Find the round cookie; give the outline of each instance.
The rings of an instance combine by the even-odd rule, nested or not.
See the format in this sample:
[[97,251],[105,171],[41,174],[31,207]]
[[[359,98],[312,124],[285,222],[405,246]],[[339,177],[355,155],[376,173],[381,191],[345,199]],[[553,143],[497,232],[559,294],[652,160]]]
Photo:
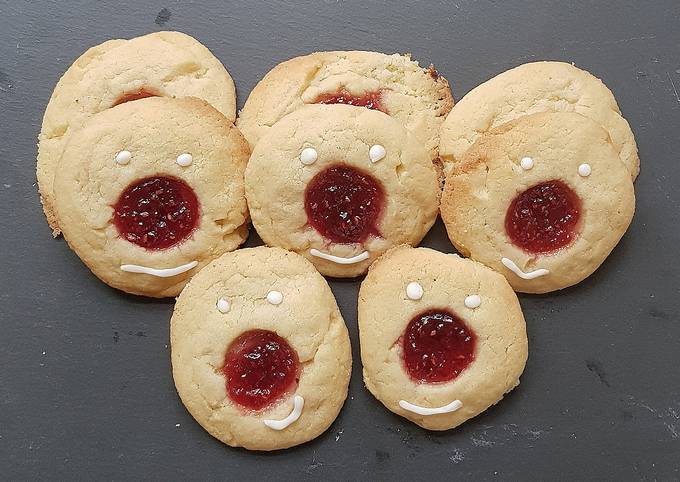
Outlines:
[[71,135],[55,178],[55,205],[57,217],[66,241],[91,270],[107,284],[130,293],[159,297],[174,296],[179,293],[189,277],[214,258],[239,246],[247,236],[247,207],[244,192],[243,177],[249,153],[248,144],[232,123],[206,102],[193,98],[176,99],[155,97],[124,104],[92,116],[79,131]]
[[578,283],[596,270],[616,245],[631,222],[635,201],[632,181],[606,131],[592,120],[575,113],[539,113],[519,118],[489,132],[478,139],[447,178],[441,205],[441,213],[450,239],[460,252],[504,274],[515,290],[532,293],[542,293],[561,289]]
[[351,369],[351,352],[347,329],[328,284],[309,262],[294,253],[277,248],[257,247],[226,254],[212,262],[192,279],[178,298],[171,322],[172,369],[176,388],[184,404],[194,418],[213,436],[228,445],[254,450],[272,450],[286,448],[312,440],[325,431],[336,418],[346,398]]
[[116,39],[108,41],[89,49],[74,62],[57,83],[46,109],[40,134],[37,163],[37,178],[45,215],[56,237],[60,232],[53,206],[53,182],[65,144],[72,133],[77,130],[93,115],[118,104],[150,96],[178,97],[191,96],[205,100],[233,122],[236,116],[236,98],[233,80],[218,59],[204,46],[193,38],[183,33],[163,31],[127,40]]
[[285,117],[271,128],[254,149],[246,170],[246,195],[253,223],[265,244],[286,248],[304,255],[326,276],[353,277],[365,273],[370,263],[390,247],[401,244],[417,244],[431,227],[437,216],[440,191],[435,170],[427,152],[414,136],[407,131],[399,121],[381,112],[346,105],[308,105]]
[[639,172],[639,160],[634,136],[627,121],[623,118],[612,92],[597,77],[568,63],[548,61],[524,64],[502,73],[473,89],[453,108],[441,128],[440,155],[447,173],[462,159],[466,150],[485,132],[524,115],[547,111],[554,112],[575,112],[594,120],[607,131],[620,158],[635,179]]
[[517,385],[527,359],[527,339],[525,323],[517,297],[503,276],[477,262],[430,249],[401,246],[388,251],[371,266],[359,292],[358,315],[364,381],[369,391],[391,411],[427,429],[442,430],[453,428],[488,409]]
[[294,58],[277,65],[254,88],[238,118],[237,125],[252,146],[281,118],[306,104],[325,103],[337,103],[357,105],[383,111],[401,122],[429,151],[433,160],[437,157],[439,129],[441,124],[453,105],[453,99],[447,80],[437,73],[433,66],[423,70],[409,55],[387,54],[362,51],[328,51]]

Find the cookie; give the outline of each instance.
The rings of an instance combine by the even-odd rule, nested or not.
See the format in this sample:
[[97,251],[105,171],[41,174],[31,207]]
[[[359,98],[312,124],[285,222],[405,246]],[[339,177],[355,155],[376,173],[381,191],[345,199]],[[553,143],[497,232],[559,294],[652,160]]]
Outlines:
[[407,55],[359,51],[332,51],[315,53],[291,59],[276,66],[254,88],[238,118],[237,125],[252,146],[281,118],[306,104],[351,104],[385,112],[404,124],[426,148],[433,159],[437,158],[439,127],[454,103],[448,82],[431,66],[425,70]]
[[503,276],[477,262],[430,249],[402,246],[389,250],[371,266],[359,292],[358,315],[364,382],[371,393],[391,411],[427,429],[442,430],[454,428],[500,401],[504,395],[518,385],[527,359],[527,339],[525,323],[517,297]]
[[257,247],[226,254],[212,262],[192,279],[178,298],[171,321],[171,343],[173,376],[178,393],[189,412],[211,435],[228,445],[254,450],[272,450],[286,448],[312,440],[324,432],[336,418],[346,398],[351,369],[351,352],[347,329],[329,286],[308,261],[294,253],[277,248]]
[[201,98],[209,103],[231,121],[235,121],[236,105],[235,87],[232,79],[218,59],[205,47],[192,37],[179,32],[157,32],[128,40],[111,40],[89,49],[74,62],[57,83],[46,109],[40,134],[37,163],[37,179],[46,217],[56,237],[60,232],[53,206],[53,182],[65,144],[72,133],[77,130],[93,115],[122,103],[150,96],[179,97],[189,96]]
[[425,148],[399,121],[381,112],[345,105],[312,105],[302,107],[273,125],[254,149],[246,170],[246,194],[254,227],[265,243],[297,252],[310,260],[322,274],[339,277],[351,277],[363,274],[371,262],[390,247],[405,243],[415,245],[422,239],[434,222],[437,215],[440,191],[435,170]]
[[123,104],[94,115],[68,140],[55,179],[55,205],[58,222],[69,245],[93,272],[107,284],[126,292],[157,297],[175,296],[179,293],[189,277],[214,258],[239,246],[247,236],[247,207],[244,193],[243,176],[249,153],[248,145],[235,126],[206,102],[195,98],[178,99],[156,97]]
[[595,122],[577,113],[539,113],[518,118],[481,136],[466,153],[459,164],[447,177],[441,207],[441,213],[450,239],[460,252],[504,274],[515,290],[530,293],[542,293],[561,289],[578,283],[596,270],[617,244],[631,222],[635,200],[632,180],[607,132]]
[[627,121],[623,118],[612,92],[597,77],[568,63],[544,61],[524,64],[502,73],[473,89],[452,109],[441,129],[440,155],[447,173],[463,158],[466,150],[484,133],[509,121],[524,115],[547,111],[554,112],[575,112],[585,116],[602,126],[607,131],[620,158],[635,179],[639,172],[639,160],[634,136]]

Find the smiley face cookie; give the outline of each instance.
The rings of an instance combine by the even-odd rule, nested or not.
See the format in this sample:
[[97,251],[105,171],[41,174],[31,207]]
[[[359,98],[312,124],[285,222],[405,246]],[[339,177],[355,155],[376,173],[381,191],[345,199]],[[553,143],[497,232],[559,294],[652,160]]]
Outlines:
[[502,73],[473,89],[451,111],[441,129],[440,154],[446,173],[461,161],[466,150],[485,132],[524,115],[542,112],[576,112],[593,120],[608,132],[614,148],[634,179],[639,172],[639,160],[634,136],[627,121],[623,118],[612,92],[598,78],[570,64],[561,62],[535,62],[522,65]]
[[525,323],[517,297],[503,276],[477,262],[425,248],[413,248],[402,246],[389,250],[371,266],[359,292],[358,314],[364,382],[371,393],[391,411],[429,430],[444,430],[452,428],[479,414],[497,402],[518,384],[527,359],[527,340]]
[[400,121],[428,150],[432,159],[437,158],[439,127],[453,105],[453,98],[447,81],[431,67],[424,69],[407,55],[359,51],[334,51],[316,53],[291,59],[276,66],[254,88],[238,118],[237,125],[252,146],[282,117],[307,104],[348,104],[382,111]]
[[617,244],[631,222],[635,201],[632,181],[606,131],[592,120],[575,113],[541,113],[522,117],[493,130],[481,137],[465,155],[460,164],[447,177],[441,208],[442,217],[451,240],[460,252],[504,274],[515,290],[532,293],[542,293],[561,289],[580,282],[596,270]]
[[40,134],[37,164],[37,179],[46,216],[55,236],[60,233],[53,207],[53,182],[65,144],[72,133],[77,130],[93,115],[120,104],[149,96],[180,97],[191,96],[205,100],[224,115],[230,121],[235,121],[236,99],[233,80],[220,62],[208,49],[193,38],[180,32],[158,32],[128,40],[111,40],[91,48],[75,61],[58,82],[46,109]]
[[351,369],[351,351],[347,330],[328,284],[308,261],[294,253],[277,248],[257,247],[226,254],[211,263],[193,278],[178,298],[171,322],[171,341],[173,376],[178,393],[189,412],[211,435],[228,445],[255,450],[272,450],[286,448],[312,440],[325,431],[336,418],[346,398]]
[[351,277],[363,274],[371,262],[390,247],[401,244],[417,244],[432,226],[437,215],[440,191],[435,170],[426,150],[397,120],[380,112],[351,106],[333,105],[312,105],[304,107],[285,117],[271,128],[254,149],[246,170],[246,194],[253,223],[265,244],[286,248],[307,257],[323,275],[341,277]]
[[194,98],[172,99],[159,97],[130,102],[94,115],[67,143],[54,183],[56,213],[66,241],[91,270],[107,284],[130,293],[157,297],[176,296],[194,273],[214,258],[239,246],[247,236],[247,207],[244,193],[243,176],[249,153],[248,144],[231,122],[204,101]]

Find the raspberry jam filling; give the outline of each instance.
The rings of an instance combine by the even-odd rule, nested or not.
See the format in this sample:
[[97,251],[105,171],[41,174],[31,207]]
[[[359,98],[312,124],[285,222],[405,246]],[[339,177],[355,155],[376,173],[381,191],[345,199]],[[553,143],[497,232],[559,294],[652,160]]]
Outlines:
[[442,309],[432,309],[415,316],[408,325],[402,337],[403,360],[407,372],[412,379],[419,382],[430,383],[446,382],[455,379],[474,360],[475,354],[476,336],[463,320],[448,310]]
[[299,380],[299,363],[297,354],[287,341],[272,331],[258,329],[244,332],[232,342],[227,351],[222,372],[226,379],[227,392],[230,399],[237,404],[249,410],[258,411],[271,405],[293,391],[296,387]]
[[378,91],[368,92],[358,96],[354,95],[353,95],[344,89],[334,93],[326,93],[318,96],[313,103],[318,104],[343,104],[357,106],[380,111],[387,112],[381,104],[382,96],[382,91]]
[[545,254],[554,252],[571,244],[577,238],[577,229],[581,214],[581,201],[577,194],[565,183],[559,180],[551,180],[533,186],[516,196],[508,208],[505,219],[505,229],[512,243],[530,254]]
[[335,243],[361,243],[371,235],[381,236],[376,226],[382,212],[385,198],[384,190],[380,182],[368,173],[347,165],[335,164],[316,174],[308,184],[305,191],[305,208],[309,224],[323,236]]
[[112,107],[125,103],[149,97],[156,97],[160,95],[148,89],[142,88],[135,91],[125,93],[117,99],[112,105]]
[[120,195],[118,200],[114,206],[113,223],[116,227],[120,236],[132,243],[150,250],[160,250],[174,246],[187,239],[198,225],[199,217],[199,205],[198,200],[192,188],[182,180],[172,177],[155,176],[139,180],[129,185]]

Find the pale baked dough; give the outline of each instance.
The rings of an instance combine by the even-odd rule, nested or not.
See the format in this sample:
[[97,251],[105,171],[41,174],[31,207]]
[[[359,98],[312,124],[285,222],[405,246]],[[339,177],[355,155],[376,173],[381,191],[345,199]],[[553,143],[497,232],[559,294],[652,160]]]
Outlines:
[[[132,293],[157,297],[176,296],[191,276],[211,260],[238,247],[247,238],[247,207],[244,193],[243,176],[249,153],[248,145],[235,126],[206,102],[193,98],[176,99],[156,97],[126,103],[92,116],[77,133],[71,135],[55,178],[55,205],[57,217],[67,242],[94,274],[111,286]],[[189,239],[171,248],[151,251],[132,243],[121,237],[112,222],[113,208],[123,190],[134,181],[158,174],[181,178],[194,190],[200,205],[200,223]],[[197,267],[182,274],[166,278],[121,271],[123,263],[158,268],[170,268],[198,261]],[[123,150],[131,151],[132,158],[127,166],[115,163],[116,153]],[[193,163],[185,168],[177,164],[176,159],[183,152],[193,155]]]
[[[522,117],[490,131],[478,139],[447,178],[441,205],[441,212],[449,237],[460,253],[481,262],[505,275],[516,291],[542,293],[561,289],[578,283],[594,272],[617,244],[631,222],[635,204],[633,183],[606,131],[595,122],[577,113],[539,113]],[[571,187],[582,201],[579,235],[573,243],[553,254],[532,255],[512,244],[505,231],[504,222],[508,207],[517,194],[534,185],[554,179],[561,180]],[[548,268],[549,274],[530,280],[521,279],[501,262],[502,257],[510,259],[525,272]],[[587,177],[579,176],[578,168],[583,163],[589,164],[593,172]],[[519,164],[524,156],[534,159],[533,169],[525,170]]]
[[[255,147],[246,170],[246,194],[254,227],[265,243],[294,251],[308,258],[323,275],[341,277],[353,277],[365,273],[370,263],[390,247],[405,243],[414,245],[420,242],[435,221],[437,215],[440,190],[435,170],[427,152],[414,136],[407,131],[399,121],[381,112],[346,105],[309,105],[301,108],[276,123]],[[385,208],[378,224],[381,237],[372,236],[362,244],[342,244],[332,243],[308,225],[304,204],[304,195],[307,184],[318,172],[335,163],[344,163],[370,173],[382,183],[386,194]],[[313,256],[309,253],[312,248],[333,255],[346,258],[368,251],[369,258],[359,263],[342,265]],[[318,152],[318,160],[310,165],[304,165],[299,157],[303,149],[313,147]],[[383,145],[387,156],[373,164],[369,158],[369,148],[374,145]]]
[[564,62],[543,61],[524,64],[502,73],[478,86],[463,97],[451,111],[441,128],[440,147],[440,156],[444,164],[444,168],[447,173],[462,159],[465,152],[481,135],[489,130],[521,116],[545,111],[558,112],[576,112],[593,120],[603,127],[611,138],[614,147],[634,180],[639,172],[639,160],[634,136],[628,123],[622,116],[613,94],[602,81],[586,71]]
[[[371,266],[359,292],[358,314],[364,382],[371,393],[391,411],[429,430],[446,430],[457,426],[500,401],[504,395],[518,385],[527,359],[528,347],[525,323],[517,297],[503,276],[477,262],[426,248],[413,248],[402,246],[389,250]],[[411,379],[404,368],[401,350],[401,337],[412,318],[431,308],[444,308],[458,315],[477,336],[474,361],[452,381],[439,383],[420,383]],[[459,399],[463,406],[454,412],[424,416],[404,409],[399,404],[400,399],[427,408],[441,407]],[[408,299],[405,288],[412,282],[418,282],[424,290],[421,300]],[[479,295],[482,301],[478,308],[472,309],[465,306],[465,298],[472,295]]]
[[389,114],[404,124],[427,149],[433,159],[437,157],[439,127],[453,105],[453,98],[447,81],[431,66],[425,70],[407,55],[391,54],[362,51],[330,51],[318,52],[288,60],[274,67],[253,89],[238,118],[237,125],[252,146],[281,118],[306,104],[314,103],[320,94],[335,93],[343,89],[354,95],[383,90],[382,103]]
[[[178,298],[171,322],[172,369],[176,388],[184,404],[195,419],[212,435],[226,444],[253,450],[270,450],[286,448],[314,439],[326,430],[336,418],[346,398],[351,369],[351,352],[347,329],[328,284],[304,258],[279,248],[256,247],[226,254],[212,262],[194,277]],[[227,348],[238,335],[252,329],[272,330],[285,339],[297,352],[302,369],[295,394],[304,397],[304,406],[300,418],[283,430],[278,431],[265,426],[263,419],[282,419],[290,413],[294,394],[261,413],[247,413],[228,399],[225,377],[221,373]],[[271,289],[283,293],[283,302],[277,306],[267,303],[266,296]],[[229,301],[231,310],[223,314],[215,307],[219,297]]]
[[193,38],[183,33],[163,31],[127,40],[110,40],[89,49],[74,62],[57,83],[46,109],[39,138],[37,165],[37,179],[45,214],[55,237],[60,233],[53,207],[53,182],[65,144],[72,133],[82,126],[92,115],[110,108],[121,96],[144,89],[166,97],[198,97],[208,102],[219,111],[230,121],[234,122],[236,111],[236,96],[233,80],[222,64],[208,49]]

